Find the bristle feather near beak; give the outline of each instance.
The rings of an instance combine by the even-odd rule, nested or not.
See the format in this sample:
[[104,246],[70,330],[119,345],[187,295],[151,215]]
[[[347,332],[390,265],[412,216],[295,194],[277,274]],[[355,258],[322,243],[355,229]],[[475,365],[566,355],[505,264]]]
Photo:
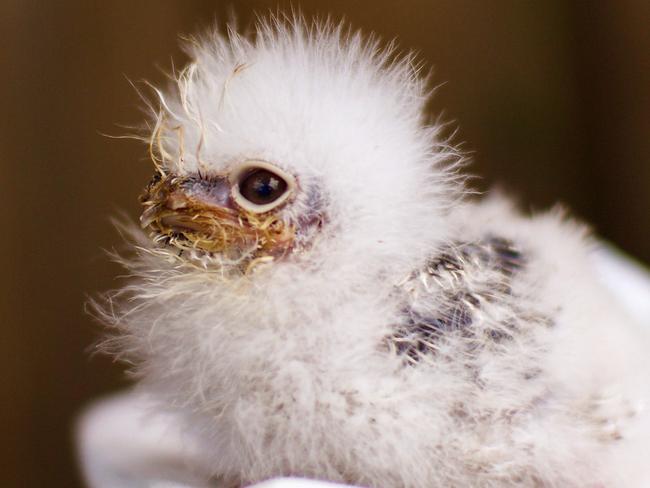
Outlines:
[[147,187],[140,200],[144,207],[140,220],[143,228],[149,230],[156,240],[183,250],[198,250],[210,253],[217,253],[229,256],[250,256],[250,260],[284,255],[290,250],[294,242],[295,232],[293,227],[272,214],[259,215],[233,208],[225,201],[217,203],[206,194],[194,190],[195,183],[192,179],[173,175],[157,175]]

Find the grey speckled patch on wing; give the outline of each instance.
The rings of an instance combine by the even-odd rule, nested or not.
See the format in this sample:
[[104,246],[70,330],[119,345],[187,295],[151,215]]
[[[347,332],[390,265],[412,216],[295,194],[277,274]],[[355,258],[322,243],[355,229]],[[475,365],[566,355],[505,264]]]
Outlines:
[[470,351],[487,343],[501,342],[512,338],[514,324],[507,320],[508,313],[502,313],[504,320],[493,324],[483,316],[487,308],[500,307],[507,310],[512,300],[511,282],[515,274],[525,266],[525,259],[523,254],[511,240],[490,236],[480,241],[456,243],[448,246],[428,262],[426,268],[413,274],[401,287],[407,291],[407,303],[402,312],[403,320],[395,326],[395,332],[388,339],[389,347],[399,355],[403,355],[408,363],[416,363],[425,355],[435,354],[441,339],[452,335],[463,338],[463,342]]

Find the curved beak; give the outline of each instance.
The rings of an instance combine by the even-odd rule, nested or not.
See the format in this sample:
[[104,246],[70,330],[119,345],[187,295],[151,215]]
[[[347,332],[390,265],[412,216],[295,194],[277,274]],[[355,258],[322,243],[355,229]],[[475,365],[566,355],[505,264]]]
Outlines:
[[222,253],[233,260],[248,255],[254,258],[264,256],[275,256],[283,254],[291,247],[294,235],[293,228],[272,215],[259,215],[243,211],[236,207],[230,195],[230,184],[227,177],[202,178],[157,174],[148,185],[140,199],[144,209],[140,219],[142,228],[150,230],[155,241],[172,245],[180,249],[197,249],[210,253]]

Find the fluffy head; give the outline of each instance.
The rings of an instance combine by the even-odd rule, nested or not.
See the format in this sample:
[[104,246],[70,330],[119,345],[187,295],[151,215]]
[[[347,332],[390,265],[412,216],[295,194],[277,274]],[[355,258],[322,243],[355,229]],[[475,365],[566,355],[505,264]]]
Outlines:
[[[223,230],[223,216],[217,216],[215,226],[203,231],[213,242],[216,234],[226,236],[222,247],[188,255],[210,267],[231,267],[258,257],[290,257],[338,269],[354,264],[355,270],[373,270],[392,262],[397,266],[412,265],[446,237],[441,215],[451,203],[449,161],[458,157],[437,137],[439,128],[423,124],[427,90],[410,56],[398,58],[392,49],[381,49],[376,40],[364,41],[360,34],[347,32],[342,26],[318,25],[307,27],[300,21],[286,23],[275,20],[259,25],[253,38],[244,38],[231,31],[225,36],[216,32],[187,44],[193,61],[179,73],[171,90],[160,95],[161,107],[153,122],[151,146],[161,180],[188,182],[194,189],[197,183],[218,188],[225,181],[231,187],[234,176],[255,162],[264,162],[295,181],[290,200],[268,212],[252,214],[234,201],[217,203],[219,208],[230,207],[234,224]],[[273,250],[272,236],[260,236],[259,227],[270,218],[281,231],[281,251]],[[237,228],[253,228],[251,237],[235,251]],[[207,250],[191,237],[184,247]],[[158,234],[169,238],[177,229],[161,233],[158,224]],[[310,249],[300,258],[290,251]],[[146,195],[150,207],[161,202]]]

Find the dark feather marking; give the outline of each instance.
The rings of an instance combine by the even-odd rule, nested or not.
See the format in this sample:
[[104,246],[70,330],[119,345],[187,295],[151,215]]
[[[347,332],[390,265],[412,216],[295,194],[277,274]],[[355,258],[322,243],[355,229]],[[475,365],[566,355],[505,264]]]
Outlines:
[[[524,256],[512,241],[499,237],[489,236],[477,242],[455,243],[445,248],[427,264],[426,269],[415,273],[411,276],[410,281],[429,280],[434,284],[431,293],[442,297],[443,306],[434,314],[421,312],[415,309],[413,303],[408,303],[402,311],[403,320],[395,326],[395,331],[388,339],[391,348],[399,355],[404,355],[408,363],[415,364],[426,354],[434,354],[441,339],[453,333],[467,339],[467,344],[470,349],[478,347],[477,333],[482,333],[493,343],[498,343],[512,339],[514,332],[514,325],[506,323],[500,324],[500,328],[478,331],[473,327],[481,310],[481,303],[500,301],[512,294],[511,279],[525,264]],[[496,274],[495,282],[471,283],[476,276],[485,271]]]

